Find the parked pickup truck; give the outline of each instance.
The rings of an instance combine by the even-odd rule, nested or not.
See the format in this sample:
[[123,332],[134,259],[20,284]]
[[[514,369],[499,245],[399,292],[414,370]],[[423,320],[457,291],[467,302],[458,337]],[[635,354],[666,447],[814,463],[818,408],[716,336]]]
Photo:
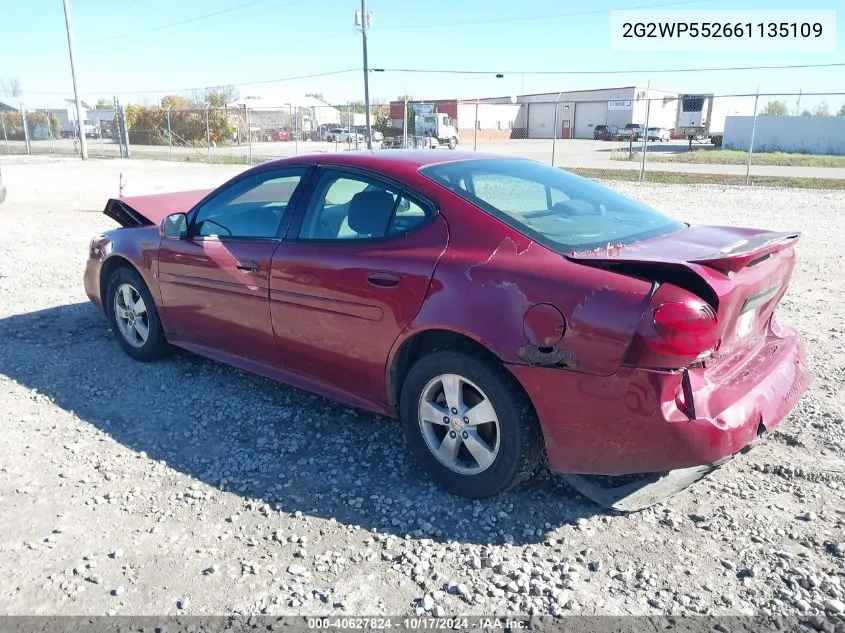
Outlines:
[[645,132],[643,124],[628,123],[624,128],[619,129],[617,136],[619,140],[627,141],[630,140],[637,141],[641,139]]

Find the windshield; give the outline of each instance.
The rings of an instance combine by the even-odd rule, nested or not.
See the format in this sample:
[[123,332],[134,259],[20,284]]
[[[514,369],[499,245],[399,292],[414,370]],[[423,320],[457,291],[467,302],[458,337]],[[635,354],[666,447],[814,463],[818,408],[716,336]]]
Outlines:
[[521,159],[481,159],[436,164],[422,168],[421,173],[532,239],[559,253],[605,247],[609,244],[628,243],[662,235],[683,228],[683,224],[667,217],[655,210],[589,180],[537,162]]

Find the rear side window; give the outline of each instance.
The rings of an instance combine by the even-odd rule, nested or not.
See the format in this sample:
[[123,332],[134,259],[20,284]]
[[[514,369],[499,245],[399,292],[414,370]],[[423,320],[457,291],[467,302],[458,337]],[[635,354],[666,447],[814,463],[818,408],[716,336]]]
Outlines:
[[684,225],[647,206],[634,201],[590,180],[532,161],[521,159],[481,159],[441,163],[422,168],[421,173],[517,230],[553,250],[567,252],[603,247],[610,243],[628,243],[647,239],[678,230]]
[[372,177],[333,170],[326,170],[318,182],[305,214],[298,238],[302,240],[340,241],[370,239],[381,239],[406,234],[422,224],[433,214],[433,210],[416,201],[398,187]]

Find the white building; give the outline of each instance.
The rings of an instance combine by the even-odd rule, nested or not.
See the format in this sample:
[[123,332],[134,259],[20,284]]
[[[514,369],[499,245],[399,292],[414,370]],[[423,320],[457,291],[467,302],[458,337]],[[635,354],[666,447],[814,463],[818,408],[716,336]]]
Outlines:
[[[521,107],[514,123],[515,131],[525,138],[552,138],[555,134],[555,122],[557,122],[556,138],[573,138],[592,139],[595,126],[602,124],[623,127],[629,123],[645,124],[648,113],[648,127],[674,128],[677,116],[678,93],[631,86],[617,88],[545,93],[517,96],[516,101]],[[481,103],[498,104],[511,103],[511,97],[481,99]]]
[[242,98],[228,105],[229,110],[239,110],[248,109],[250,126],[254,128],[294,128],[293,113],[297,113],[296,124],[301,130],[310,131],[321,125],[338,125],[340,121],[340,111],[336,108],[317,98],[303,95],[261,95]]

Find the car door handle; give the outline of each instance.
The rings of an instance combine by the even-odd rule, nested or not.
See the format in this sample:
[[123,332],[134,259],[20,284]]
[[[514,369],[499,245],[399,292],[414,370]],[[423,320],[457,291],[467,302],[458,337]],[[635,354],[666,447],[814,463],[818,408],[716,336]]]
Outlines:
[[239,261],[235,264],[237,269],[245,272],[254,273],[258,273],[259,269],[257,262],[249,260]]
[[375,286],[382,287],[394,287],[399,285],[400,281],[399,275],[386,271],[376,271],[368,273],[367,278],[369,283]]

